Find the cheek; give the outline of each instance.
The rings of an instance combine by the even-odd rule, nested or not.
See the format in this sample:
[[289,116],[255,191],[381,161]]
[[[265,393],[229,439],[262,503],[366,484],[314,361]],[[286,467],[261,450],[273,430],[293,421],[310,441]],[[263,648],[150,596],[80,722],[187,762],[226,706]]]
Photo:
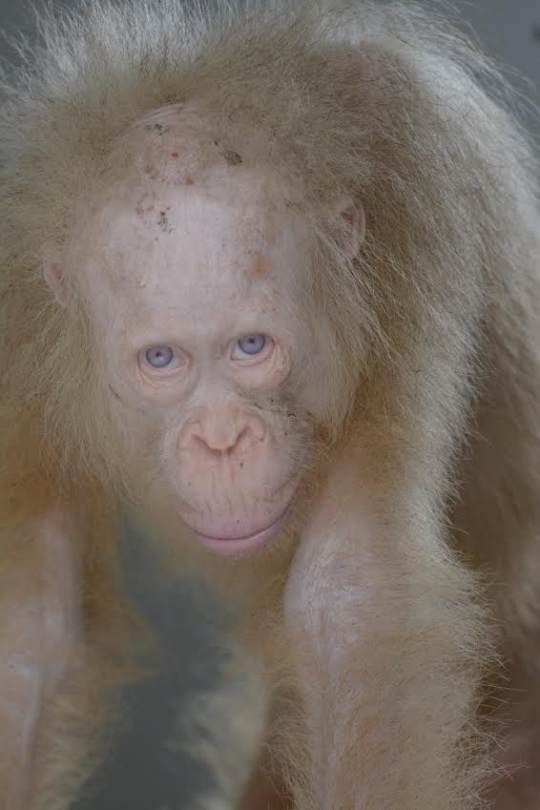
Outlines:
[[284,384],[289,376],[291,368],[290,352],[283,346],[277,345],[269,361],[260,364],[248,365],[244,368],[240,367],[235,376],[240,385],[248,389],[258,389],[266,393],[272,401],[279,395],[279,390]]
[[121,354],[116,347],[123,345],[120,339],[116,341],[110,341],[112,345],[103,347],[103,374],[105,385],[109,394],[116,404],[125,410],[127,416],[131,414],[137,414],[155,422],[159,422],[165,418],[172,406],[178,406],[185,392],[185,380],[177,377],[161,380],[158,384],[150,380],[143,379],[139,371],[138,357],[127,352]]
[[119,400],[130,410],[145,415],[150,419],[160,421],[167,418],[171,411],[180,412],[186,392],[185,381],[174,379],[156,384],[141,380],[133,373],[129,376],[123,376],[119,374],[109,376],[109,385]]
[[341,366],[336,361],[332,362],[332,357],[322,358],[317,353],[315,347],[312,354],[306,353],[294,366],[291,370],[288,381],[288,396],[293,401],[318,425],[326,425],[348,400],[348,388],[341,373]]
[[116,463],[124,470],[122,474],[139,473],[151,458],[153,466],[160,439],[168,429],[165,409],[149,405],[132,391],[122,378],[109,370],[104,370],[99,383],[104,414],[95,413],[92,418],[102,420],[104,415],[110,429],[101,431],[110,436],[116,446]]

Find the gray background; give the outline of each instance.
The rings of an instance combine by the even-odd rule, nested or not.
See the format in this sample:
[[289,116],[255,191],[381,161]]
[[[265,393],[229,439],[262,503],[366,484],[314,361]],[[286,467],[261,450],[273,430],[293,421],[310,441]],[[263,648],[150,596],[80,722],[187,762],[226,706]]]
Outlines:
[[[174,810],[193,805],[193,796],[208,785],[208,777],[203,768],[186,755],[171,750],[166,741],[174,737],[178,719],[195,692],[208,687],[214,682],[222,657],[216,649],[208,605],[205,599],[196,600],[185,585],[165,586],[152,574],[152,565],[138,537],[128,532],[125,544],[129,585],[144,613],[156,628],[163,643],[162,664],[160,672],[143,684],[129,689],[121,696],[126,720],[121,729],[110,733],[115,754],[100,771],[78,805],[79,810]],[[531,80],[531,94],[540,88],[540,0],[474,0],[457,4],[486,49]],[[32,30],[32,18],[27,4],[16,0],[0,0],[0,27],[6,31]],[[12,59],[13,54],[5,42],[0,42],[0,51]],[[222,718],[226,733],[235,734],[227,726],[227,718]]]

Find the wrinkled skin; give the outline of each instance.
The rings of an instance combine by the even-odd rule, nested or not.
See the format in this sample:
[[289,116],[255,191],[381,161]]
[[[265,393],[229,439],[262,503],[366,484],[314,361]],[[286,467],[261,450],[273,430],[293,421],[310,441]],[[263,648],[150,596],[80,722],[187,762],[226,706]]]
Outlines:
[[[312,424],[324,418],[325,402],[315,378],[305,385],[300,402],[306,418],[289,408],[291,376],[309,366],[314,343],[301,308],[310,253],[307,228],[300,215],[293,213],[276,180],[255,164],[256,157],[248,147],[244,157],[198,135],[198,148],[185,149],[195,123],[185,112],[166,109],[141,121],[112,155],[109,182],[99,185],[80,203],[64,255],[45,272],[60,302],[64,296],[64,274],[76,270],[99,342],[98,354],[103,357],[106,382],[120,404],[122,421],[138,423],[137,433],[155,435],[163,468],[156,470],[164,488],[172,494],[176,510],[202,543],[221,553],[239,553],[259,547],[282,528],[310,454]],[[362,224],[356,208],[346,199],[331,214],[344,216],[359,234]]]

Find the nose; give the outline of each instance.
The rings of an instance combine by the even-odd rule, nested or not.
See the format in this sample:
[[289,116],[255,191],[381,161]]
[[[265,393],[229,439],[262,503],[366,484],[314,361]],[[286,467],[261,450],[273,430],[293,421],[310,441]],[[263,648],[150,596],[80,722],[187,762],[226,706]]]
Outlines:
[[202,414],[189,426],[186,441],[182,443],[185,447],[189,445],[193,449],[202,449],[216,455],[232,455],[246,451],[255,441],[260,440],[264,437],[264,426],[257,416],[247,413],[232,405],[225,405],[218,409],[213,409]]

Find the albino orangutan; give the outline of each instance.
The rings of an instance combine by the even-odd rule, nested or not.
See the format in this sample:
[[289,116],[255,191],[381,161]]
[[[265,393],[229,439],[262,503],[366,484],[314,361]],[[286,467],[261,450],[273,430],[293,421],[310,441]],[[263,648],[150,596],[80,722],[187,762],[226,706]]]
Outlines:
[[492,66],[449,26],[413,5],[352,0],[335,3],[225,0],[191,10],[176,0],[99,0],[41,26],[43,39],[7,84],[0,114],[1,419],[0,636],[0,800],[3,810],[57,810],[68,807],[90,771],[108,717],[110,691],[129,677],[138,624],[123,594],[117,554],[119,526],[125,514],[183,570],[198,570],[246,617],[239,644],[262,675],[271,703],[268,735],[243,801],[245,810],[288,804],[302,810],[534,810],[540,800],[536,756],[540,748],[540,239],[536,170],[528,141],[507,105],[509,91]]

